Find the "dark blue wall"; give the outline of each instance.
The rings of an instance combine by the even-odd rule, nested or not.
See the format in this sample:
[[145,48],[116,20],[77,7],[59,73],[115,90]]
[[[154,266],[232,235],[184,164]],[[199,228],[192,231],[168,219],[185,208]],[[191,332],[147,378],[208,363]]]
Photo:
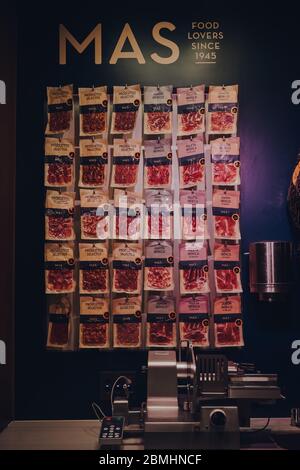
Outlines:
[[[86,86],[98,83],[111,85],[125,83],[186,85],[191,83],[222,84],[240,83],[240,111],[239,130],[242,146],[242,219],[243,251],[248,251],[249,242],[264,239],[291,239],[291,233],[286,210],[286,196],[290,178],[300,143],[300,108],[291,103],[291,82],[300,77],[298,21],[299,15],[287,1],[278,12],[273,4],[270,9],[262,3],[249,2],[249,7],[224,2],[219,6],[214,2],[189,2],[187,7],[145,9],[141,3],[137,9],[117,10],[115,1],[103,12],[103,2],[96,2],[92,8],[89,3],[75,9],[61,5],[54,9],[53,2],[38,9],[30,9],[27,4],[19,10],[18,131],[17,182],[17,242],[16,265],[17,270],[16,341],[16,401],[18,418],[77,418],[91,416],[90,401],[98,399],[100,369],[141,367],[147,358],[145,352],[109,353],[92,351],[62,354],[46,351],[44,347],[45,333],[45,315],[43,289],[43,173],[43,105],[46,85],[65,83]],[[287,414],[292,405],[300,405],[300,368],[291,364],[291,341],[300,338],[299,286],[297,283],[288,303],[268,305],[260,304],[248,293],[247,260],[245,256],[244,267],[245,306],[244,313],[246,346],[243,350],[229,352],[232,358],[256,363],[261,370],[268,372],[278,372],[287,400],[276,409],[277,414]],[[168,36],[180,44],[186,44],[186,33],[192,20],[219,20],[225,36],[217,65],[193,66],[189,50],[182,48],[180,60],[168,66],[156,64],[149,59],[149,50],[158,49],[151,37],[152,26],[159,21],[173,21],[177,30]],[[58,66],[58,23],[64,23],[81,41],[99,21],[103,23],[104,65],[93,65],[93,51],[91,47],[83,56],[70,53],[70,65]],[[117,65],[106,65],[125,21],[130,23],[146,56],[147,64],[139,65],[134,61],[119,61]]]

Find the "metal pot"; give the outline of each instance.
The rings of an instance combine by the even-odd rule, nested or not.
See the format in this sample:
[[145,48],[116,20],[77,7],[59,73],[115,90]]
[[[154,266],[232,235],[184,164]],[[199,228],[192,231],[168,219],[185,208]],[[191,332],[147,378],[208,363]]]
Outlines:
[[266,301],[271,301],[278,300],[289,292],[292,282],[292,243],[288,241],[261,241],[250,244],[250,257],[249,261],[250,269],[250,292],[258,294],[259,300]]

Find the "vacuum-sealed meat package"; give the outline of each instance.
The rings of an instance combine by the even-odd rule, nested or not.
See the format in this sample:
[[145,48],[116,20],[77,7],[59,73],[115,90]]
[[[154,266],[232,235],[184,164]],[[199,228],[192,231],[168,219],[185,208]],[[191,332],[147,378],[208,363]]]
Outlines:
[[127,86],[113,86],[113,107],[111,131],[112,134],[117,134],[132,133],[134,130],[136,125],[137,117],[141,101],[141,92],[140,85],[133,85]]
[[179,268],[180,290],[180,294],[197,293],[205,293],[209,292],[208,266],[207,251],[207,246],[206,242],[197,241],[195,242],[184,242],[179,245]]
[[177,132],[179,136],[202,133],[205,131],[205,85],[199,85],[197,86],[192,86],[185,88],[177,88]]
[[147,243],[145,249],[145,265],[144,290],[163,291],[174,290],[174,268],[173,247],[171,241],[153,241]]
[[74,258],[74,247],[72,243],[69,242],[65,243],[47,243],[45,246],[45,291],[47,294],[66,293],[74,292],[76,285],[74,273],[74,267],[75,263]]
[[108,105],[107,86],[98,86],[100,87],[84,88],[78,88],[79,98],[80,132],[80,136],[87,136],[107,133],[107,117]]
[[48,323],[47,346],[48,348],[63,349],[67,349],[69,345],[70,337],[70,318],[72,311],[72,305],[69,296],[65,295],[55,295],[55,301],[51,302],[48,307]]
[[100,190],[80,189],[81,218],[80,216],[81,224],[81,239],[91,240],[95,239],[106,240],[109,236],[109,214],[108,197],[107,193]]
[[165,139],[151,140],[146,140],[144,143],[145,152],[144,150],[144,188],[170,188],[172,183],[172,150],[171,146],[172,142],[170,137]]
[[108,149],[107,142],[97,138],[92,139],[80,139],[80,169],[78,185],[79,187],[88,188],[108,188]]
[[218,293],[237,293],[242,292],[240,260],[240,247],[238,244],[220,243],[215,243],[214,250],[214,272],[216,291]]
[[213,214],[214,236],[218,239],[238,240],[241,238],[240,229],[240,192],[232,190],[223,190],[215,189],[213,192],[213,209],[212,207]]
[[142,323],[141,301],[141,297],[137,296],[121,297],[113,299],[112,304],[113,330],[113,348],[137,348],[141,347],[141,327]]
[[109,292],[109,272],[107,247],[106,247],[105,243],[79,243],[79,258],[80,262],[79,267],[79,290],[80,294],[103,294]]
[[147,307],[147,317],[146,340],[146,347],[176,347],[177,343],[176,332],[176,321],[175,302],[173,297],[165,296],[153,295],[148,298]]
[[225,137],[211,141],[212,167],[212,185],[229,186],[240,185],[240,137],[230,137],[226,138]]
[[144,134],[172,134],[172,94],[173,88],[171,84],[167,86],[144,86]]
[[179,302],[179,323],[180,341],[190,341],[193,346],[205,347],[209,347],[209,327],[208,304],[208,300],[206,296],[199,295],[191,296],[182,297]]
[[205,162],[204,153],[203,140],[198,138],[199,139],[187,139],[177,140],[177,147],[179,171],[179,180],[180,188],[187,188],[201,185],[204,190],[205,180]]
[[209,86],[208,101],[207,126],[207,130],[209,134],[233,134],[237,132],[238,99],[238,85],[234,85],[230,86]]
[[80,349],[105,348],[109,348],[109,308],[108,299],[90,296],[80,296],[80,316],[79,339],[79,345]]
[[65,85],[67,86],[53,87],[47,87],[47,106],[48,120],[46,129],[45,134],[60,134],[70,130],[71,123],[73,115],[73,85]]
[[143,200],[138,193],[116,189],[114,196],[114,209],[115,207],[113,230],[113,239],[130,240],[138,240],[142,238],[143,226],[142,228],[143,212],[144,208],[143,204]]
[[146,230],[145,237],[148,239],[167,239],[169,240],[173,238],[173,195],[171,191],[165,190],[146,190],[145,194],[146,210],[146,215],[147,219],[146,224]]
[[45,215],[45,240],[64,241],[74,240],[75,236],[74,229],[74,213],[75,193],[71,192],[63,192],[52,190],[47,190],[46,194]]
[[45,186],[52,187],[66,187],[74,185],[74,162],[75,152],[73,144],[69,141],[65,139],[46,137],[45,142],[45,149],[44,182]]
[[238,295],[231,295],[229,296],[216,297],[214,304],[214,322],[215,344],[216,347],[236,347],[244,346],[243,331],[243,324],[241,310],[241,297]]
[[142,251],[139,243],[115,243],[113,246],[112,269],[112,291],[116,293],[123,293],[140,294],[142,286]]
[[205,205],[205,190],[187,190],[180,190],[179,201],[180,199],[181,213],[181,224],[182,240],[203,240],[209,238],[207,227],[207,211]]
[[112,187],[123,188],[133,188],[137,183],[140,158],[141,146],[138,141],[131,139],[114,139],[113,150],[112,168],[111,185]]

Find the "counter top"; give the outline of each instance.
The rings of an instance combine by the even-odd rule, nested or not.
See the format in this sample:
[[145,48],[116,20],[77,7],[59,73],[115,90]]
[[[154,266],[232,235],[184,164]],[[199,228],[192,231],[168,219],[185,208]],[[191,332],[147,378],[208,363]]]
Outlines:
[[[0,435],[0,450],[98,450],[99,421],[95,420],[55,420],[51,421],[47,420],[41,421],[13,421],[8,426]],[[290,425],[290,418],[271,418],[269,425],[267,429],[273,437],[291,437],[300,441],[300,428],[294,427]],[[263,428],[267,422],[267,418],[251,419],[251,427],[246,433]],[[141,438],[130,438],[126,440],[126,448],[133,450],[142,448]],[[280,448],[280,445],[275,445],[275,448]],[[258,448],[263,448],[260,444]]]

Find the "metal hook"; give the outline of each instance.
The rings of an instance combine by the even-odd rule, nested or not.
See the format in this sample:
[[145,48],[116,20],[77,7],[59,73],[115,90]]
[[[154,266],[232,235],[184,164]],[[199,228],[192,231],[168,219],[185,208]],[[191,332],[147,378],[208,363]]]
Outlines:
[[95,136],[92,136],[92,141],[94,144],[95,140]]

